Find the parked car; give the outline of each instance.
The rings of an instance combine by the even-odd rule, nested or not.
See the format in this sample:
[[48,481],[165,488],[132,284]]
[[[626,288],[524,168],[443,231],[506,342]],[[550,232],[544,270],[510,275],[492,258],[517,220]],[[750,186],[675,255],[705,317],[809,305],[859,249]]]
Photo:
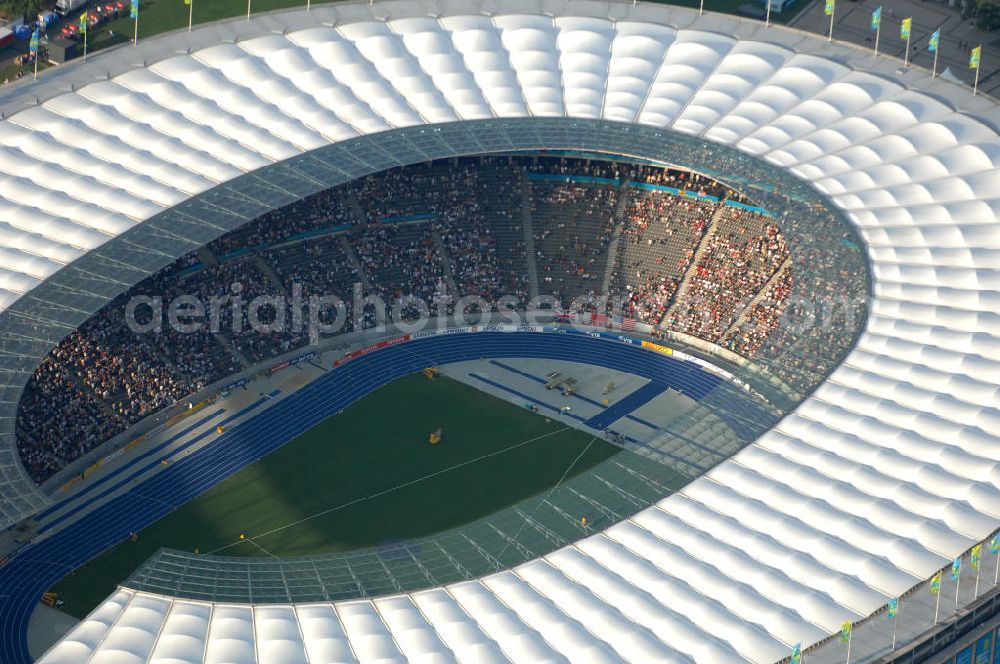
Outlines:
[[86,5],[87,0],[57,0],[55,8],[56,13],[62,16],[66,16],[75,10]]

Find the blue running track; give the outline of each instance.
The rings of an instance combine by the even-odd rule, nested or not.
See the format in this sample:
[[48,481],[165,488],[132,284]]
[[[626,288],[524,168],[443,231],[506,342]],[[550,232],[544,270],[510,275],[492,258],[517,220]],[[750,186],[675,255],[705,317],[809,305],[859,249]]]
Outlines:
[[[141,529],[379,387],[423,367],[484,358],[544,358],[592,364],[642,376],[700,398],[721,382],[719,378],[691,364],[628,344],[581,335],[562,334],[481,332],[432,336],[389,347],[359,357],[322,375],[292,395],[227,430],[214,442],[172,462],[161,471],[106,502],[13,558],[0,572],[0,663],[23,664],[30,662],[26,638],[29,617],[42,594],[67,573]],[[130,479],[115,475],[98,483],[123,489]],[[93,502],[109,491],[89,489]]]

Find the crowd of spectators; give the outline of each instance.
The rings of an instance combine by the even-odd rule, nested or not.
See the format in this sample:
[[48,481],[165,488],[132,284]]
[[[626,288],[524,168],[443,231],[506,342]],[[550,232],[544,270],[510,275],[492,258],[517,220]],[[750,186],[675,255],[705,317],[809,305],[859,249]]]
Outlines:
[[356,201],[346,194],[352,193],[349,186],[324,190],[293,205],[294,213],[290,215],[288,207],[273,211],[213,241],[207,246],[215,256],[221,257],[240,249],[270,247],[281,243],[293,236],[318,229],[352,225],[358,221],[350,205]]
[[[626,183],[632,178],[715,195],[729,193],[719,184],[681,172],[580,159],[489,157],[440,161],[374,175],[337,187],[265,216],[212,242],[207,248],[184,257],[122,295],[59,344],[37,370],[22,398],[18,416],[20,457],[39,483],[67,464],[147,416],[234,372],[310,343],[306,328],[291,329],[289,309],[279,312],[269,303],[256,312],[264,325],[283,315],[287,324],[272,332],[251,331],[247,305],[258,296],[277,296],[285,304],[297,290],[302,297],[335,295],[345,302],[347,318],[337,332],[351,332],[355,283],[365,296],[377,295],[388,305],[412,295],[430,304],[440,295],[476,295],[493,304],[502,295],[515,295],[523,306],[529,300],[528,260],[536,259],[539,291],[568,303],[580,295],[599,295],[608,267],[613,267],[611,287],[628,298],[626,316],[650,323],[659,323],[686,272],[697,269],[691,291],[714,315],[706,326],[689,306],[668,325],[714,341],[788,256],[784,241],[774,226],[743,210],[728,216],[697,266],[689,265],[718,204],[665,194],[623,189],[619,183],[593,182],[594,177]],[[205,303],[239,297],[243,305],[219,305],[217,327],[182,333],[165,323],[153,332],[136,332],[125,324],[125,305],[135,294],[161,297],[165,305],[182,293]],[[774,324],[791,283],[790,273],[775,285],[769,298],[752,309],[758,332],[727,336],[725,343],[743,354],[755,353]],[[608,257],[619,214],[623,223],[619,257]],[[532,221],[535,256],[527,255],[524,219]],[[582,180],[554,181],[531,174],[582,175]],[[376,324],[373,307],[367,307],[362,321],[365,328]],[[408,320],[423,313],[413,305],[402,308]],[[322,323],[335,323],[335,310],[320,313]],[[138,311],[139,323],[148,322],[151,312]]]
[[431,235],[431,227],[426,223],[386,224],[369,226],[352,239],[362,267],[369,276],[372,289],[387,307],[392,307],[399,303],[403,305],[400,310],[404,320],[413,320],[422,313],[415,305],[406,303],[411,296],[431,305],[437,297],[448,292],[442,259]]
[[440,183],[440,189],[444,191],[447,202],[432,223],[432,228],[439,238],[448,258],[458,297],[477,296],[490,303],[495,302],[503,293],[504,280],[498,260],[498,245],[495,232],[487,225],[487,199],[490,183],[479,168],[468,165],[453,171],[453,175]]
[[619,193],[618,187],[606,185],[575,182],[563,183],[532,182],[532,215],[537,268],[540,293],[553,296],[566,307],[589,296],[603,296],[602,287],[608,260],[608,248],[615,226],[614,215]]
[[692,269],[693,273],[683,300],[669,310],[664,322],[667,327],[716,343],[744,309],[788,257],[788,247],[776,225],[767,222],[759,213],[733,207],[724,207],[717,218],[715,232],[706,239],[707,245]]
[[786,308],[793,283],[793,274],[791,269],[783,268],[783,272],[760,300],[752,306],[745,320],[726,334],[720,342],[721,345],[745,357],[753,357],[777,326]]
[[335,326],[337,334],[354,331],[353,304],[355,284],[361,284],[361,277],[344,250],[339,236],[329,235],[268,250],[261,257],[271,265],[281,280],[284,290],[291,296],[299,288],[303,303],[308,303],[311,298],[337,297],[343,304],[344,310],[339,311],[332,305],[325,306],[317,313],[319,322],[324,326]]
[[116,309],[106,316],[93,318],[70,338],[77,360],[72,370],[83,386],[100,399],[114,414],[127,423],[132,423],[172,403],[186,395],[198,380],[193,376],[182,372],[179,367],[171,366],[159,352],[153,335],[154,342],[129,330],[118,316],[121,312]]
[[611,301],[621,298],[623,315],[641,322],[657,325],[661,322],[694,256],[695,250],[719,204],[653,191],[634,189],[629,192],[630,198],[623,225],[616,266],[612,279]]
[[[490,264],[495,264],[497,275],[491,278],[491,283],[489,287],[504,295],[516,298],[516,309],[523,310],[527,306],[531,293],[528,265],[528,254],[524,229],[524,215],[523,206],[528,185],[523,177],[524,169],[521,161],[486,157],[481,174],[481,190],[478,198],[486,204],[486,218],[483,231],[490,233],[490,240],[495,242],[496,260],[485,259],[484,269],[489,269]],[[492,303],[496,300],[488,298]]]
[[53,350],[37,369],[22,398],[17,416],[17,445],[20,457],[31,477],[39,483],[69,463],[93,449],[123,428],[123,422],[100,403],[97,397],[81,388],[69,371],[81,361],[74,345],[64,343]]
[[[848,331],[855,330],[866,317],[867,303],[863,267],[851,268],[849,256],[855,252],[860,255],[859,248],[850,248],[851,240],[846,236],[829,238],[826,247],[843,247],[849,258],[814,245],[798,248],[793,254],[794,287],[800,295],[788,303],[782,315],[782,323],[771,331],[765,343],[759,346],[753,357],[761,365],[793,387],[805,389],[833,369],[839,357],[829,350],[849,345],[854,339]],[[814,228],[823,228],[820,220],[813,219]]]
[[592,160],[583,158],[549,156],[543,156],[536,159],[525,160],[524,165],[525,171],[552,175],[583,176],[590,178],[600,178],[620,181],[623,176],[629,172],[631,166],[615,161]]
[[723,184],[702,174],[675,169],[649,166],[640,166],[630,176],[633,181],[656,185],[671,187],[703,196],[713,196],[720,199],[742,200],[741,196]]

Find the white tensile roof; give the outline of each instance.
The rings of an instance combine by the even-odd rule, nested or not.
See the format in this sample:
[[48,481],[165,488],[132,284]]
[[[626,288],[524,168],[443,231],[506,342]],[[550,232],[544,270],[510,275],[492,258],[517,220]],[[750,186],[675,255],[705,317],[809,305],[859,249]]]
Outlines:
[[72,260],[157,213],[245,172],[332,142],[396,127],[494,117],[567,116],[650,124],[729,144],[809,180],[856,224],[871,256],[875,295],[866,331],[849,357],[812,396],[756,443],[651,509],[567,548],[482,580],[371,601],[295,606],[213,605],[120,590],[48,653],[43,663],[428,661],[497,662],[771,662],[789,655],[791,643],[812,644],[912,587],[1000,525],[1000,170],[1000,136],[979,118],[998,119],[996,104],[915,70],[896,76],[897,63],[822,38],[725,17],[628,3],[504,1],[478,3],[474,14],[466,2],[364,4],[314,10],[309,28],[303,11],[258,17],[258,36],[221,44],[226,24],[195,31],[193,40],[220,35],[213,45],[127,68],[104,81],[92,76],[100,57],[83,66],[89,82],[0,121],[0,305],[5,307]]

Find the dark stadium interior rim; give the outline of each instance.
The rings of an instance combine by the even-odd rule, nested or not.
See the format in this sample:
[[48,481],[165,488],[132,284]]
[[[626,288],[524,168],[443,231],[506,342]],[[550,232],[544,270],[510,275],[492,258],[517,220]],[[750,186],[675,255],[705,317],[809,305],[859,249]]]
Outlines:
[[[578,150],[626,156],[659,162],[707,175],[732,187],[773,213],[795,262],[809,268],[797,270],[791,300],[813,303],[799,311],[791,306],[756,358],[757,365],[795,367],[797,402],[810,393],[839,363],[854,344],[866,320],[871,281],[869,263],[862,242],[846,219],[812,186],[781,169],[729,147],[665,129],[599,120],[560,118],[523,118],[478,120],[397,129],[332,144],[246,174],[189,199],[149,219],[69,264],[0,313],[0,370],[5,375],[0,396],[0,434],[3,448],[15,454],[15,418],[22,390],[40,362],[54,346],[119,294],[177,259],[267,213],[334,186],[387,169],[451,157],[528,150]],[[840,310],[847,302],[853,325],[842,325],[819,349],[807,344],[818,309]],[[744,376],[764,393],[774,392],[755,375]],[[25,474],[24,490],[35,492]],[[797,404],[786,401],[780,405],[785,411]]]

